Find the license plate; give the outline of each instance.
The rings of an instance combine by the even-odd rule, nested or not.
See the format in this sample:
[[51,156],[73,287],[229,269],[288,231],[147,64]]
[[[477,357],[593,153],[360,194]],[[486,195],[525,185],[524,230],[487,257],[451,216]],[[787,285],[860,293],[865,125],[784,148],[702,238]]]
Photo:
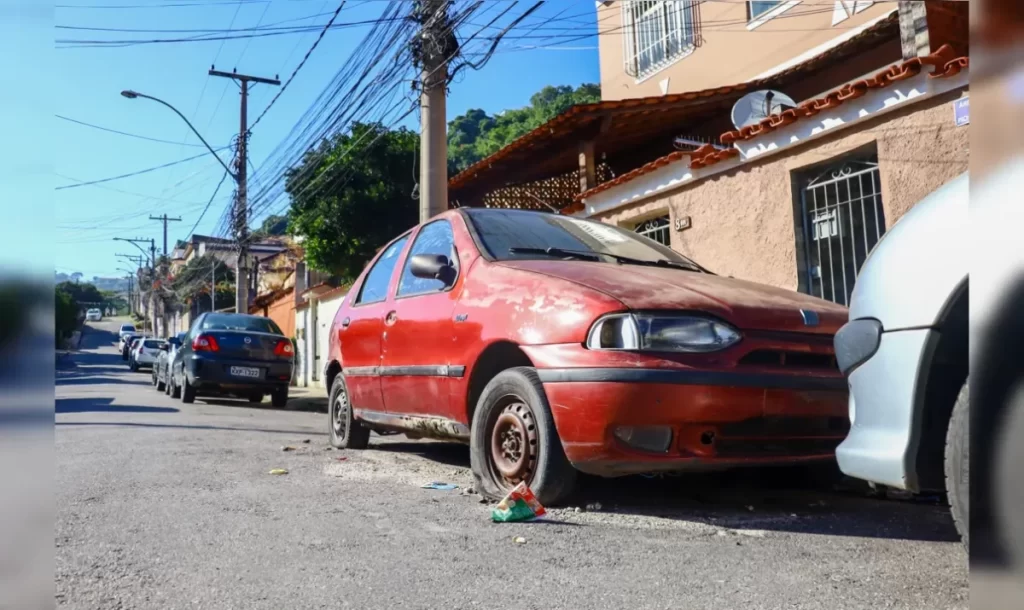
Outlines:
[[259,368],[231,366],[230,369],[230,374],[234,376],[250,378],[260,378],[260,370]]

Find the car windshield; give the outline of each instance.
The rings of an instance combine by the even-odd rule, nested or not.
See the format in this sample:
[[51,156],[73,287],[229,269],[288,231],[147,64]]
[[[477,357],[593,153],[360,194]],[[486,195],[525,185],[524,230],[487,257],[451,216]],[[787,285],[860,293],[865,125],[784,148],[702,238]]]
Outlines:
[[494,259],[501,260],[552,258],[573,258],[579,260],[600,261],[605,257],[623,264],[641,264],[662,265],[704,271],[699,265],[665,246],[631,231],[600,222],[578,219],[547,213],[492,209],[474,209],[467,212],[483,246]]
[[237,330],[276,334],[284,334],[272,320],[263,317],[231,314],[210,314],[203,321],[202,330]]

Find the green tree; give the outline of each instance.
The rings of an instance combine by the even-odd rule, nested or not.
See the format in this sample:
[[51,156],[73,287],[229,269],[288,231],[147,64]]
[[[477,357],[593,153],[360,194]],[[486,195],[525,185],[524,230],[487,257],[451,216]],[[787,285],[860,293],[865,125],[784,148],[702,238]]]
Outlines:
[[574,89],[570,86],[547,86],[532,96],[529,105],[523,108],[507,110],[493,117],[480,109],[472,109],[452,120],[448,127],[449,158],[455,172],[460,171],[472,164],[494,153],[521,136],[545,123],[575,105],[600,101],[600,86],[595,84],[584,84]]
[[71,296],[76,306],[83,307],[88,303],[104,303],[106,299],[101,291],[94,285],[90,283],[81,283],[70,281],[66,281],[57,285],[57,289],[62,290]]
[[173,277],[169,279],[169,287],[176,298],[182,302],[205,298],[208,302],[211,281],[216,280],[216,308],[227,307],[234,303],[235,274],[231,268],[217,257],[208,254],[194,257]]
[[288,217],[285,215],[269,215],[262,223],[260,227],[253,232],[254,235],[257,239],[269,237],[281,236],[286,235],[288,223]]
[[354,280],[380,247],[418,221],[418,201],[412,197],[419,177],[413,173],[418,169],[419,136],[404,128],[393,130],[379,124],[357,123],[348,134],[338,134],[323,143],[316,151],[308,153],[300,164],[287,173],[285,187],[292,200],[288,215],[290,232],[303,238],[306,261],[312,268],[332,274],[345,281]]
[[57,347],[61,347],[65,339],[73,332],[77,325],[79,307],[74,298],[69,292],[58,286],[55,290],[55,335]]

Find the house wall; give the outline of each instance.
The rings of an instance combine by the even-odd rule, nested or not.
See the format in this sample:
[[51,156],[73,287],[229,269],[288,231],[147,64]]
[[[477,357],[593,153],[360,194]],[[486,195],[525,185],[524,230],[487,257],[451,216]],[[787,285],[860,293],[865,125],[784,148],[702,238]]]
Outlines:
[[[639,80],[626,73],[622,10],[623,0],[597,2],[601,88],[603,100],[616,100],[694,91],[738,83],[765,76],[770,71],[840,37],[853,34],[856,29],[895,10],[894,2],[856,3],[866,8],[833,25],[837,2],[814,0],[791,0],[780,4],[789,7],[775,17],[761,23],[747,21],[746,2],[701,2],[699,6],[703,43],[690,54]],[[846,0],[847,5],[854,5],[853,0]]]
[[299,386],[326,389],[322,376],[328,353],[331,325],[346,295],[346,291],[338,290],[319,296],[310,296],[306,306],[294,309],[295,333],[299,355],[299,363],[296,382]]
[[591,216],[610,223],[631,227],[642,219],[668,212],[673,220],[689,215],[692,227],[683,231],[670,230],[671,247],[719,274],[795,290],[800,289],[802,257],[797,245],[800,224],[798,205],[799,187],[794,185],[795,176],[831,162],[852,152],[876,147],[886,230],[892,226],[920,199],[968,169],[968,128],[954,126],[952,101],[964,94],[959,90],[936,97],[775,154],[761,161],[754,159],[734,169],[663,192],[636,203]]
[[317,335],[315,361],[316,373],[312,386],[326,389],[322,373],[327,361],[331,326],[336,315],[344,300],[345,292],[332,293],[326,298],[317,301],[316,330]]
[[309,366],[310,345],[311,341],[308,333],[306,332],[309,319],[309,306],[295,307],[295,329],[297,357],[294,383],[301,387],[308,387],[310,375],[308,370]]
[[296,325],[295,304],[294,291],[288,291],[266,307],[263,314],[275,322],[282,330],[285,336],[290,338],[295,336]]

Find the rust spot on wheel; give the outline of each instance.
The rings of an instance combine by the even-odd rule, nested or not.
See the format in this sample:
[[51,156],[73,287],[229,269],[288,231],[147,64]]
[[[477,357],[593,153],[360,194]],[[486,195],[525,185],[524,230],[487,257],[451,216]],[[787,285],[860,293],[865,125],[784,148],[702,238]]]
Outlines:
[[492,465],[496,475],[509,487],[523,481],[528,481],[534,471],[537,453],[536,427],[532,412],[526,404],[517,400],[506,405],[498,415],[492,428],[490,452]]

